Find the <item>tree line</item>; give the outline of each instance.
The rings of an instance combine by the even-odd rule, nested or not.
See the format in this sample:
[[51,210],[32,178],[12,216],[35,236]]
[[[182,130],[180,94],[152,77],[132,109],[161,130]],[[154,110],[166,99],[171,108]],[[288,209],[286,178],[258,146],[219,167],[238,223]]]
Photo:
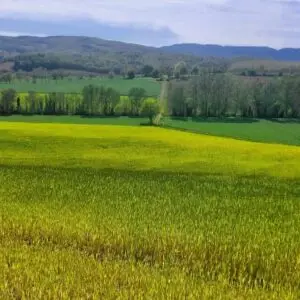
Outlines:
[[[210,72],[205,70],[187,80],[173,80],[168,83],[167,111],[164,107],[164,113],[171,116],[186,117],[215,117],[219,118],[228,117],[269,118],[300,118],[300,78],[291,76],[267,79],[257,78],[248,79],[228,74]],[[101,116],[148,116],[151,123],[156,114],[161,111],[159,101],[147,98],[145,89],[139,88],[132,88],[127,96],[121,96],[115,89],[102,86],[89,85],[83,88],[82,94],[56,93],[41,94],[33,92],[29,92],[21,97],[14,89],[3,90],[0,94],[0,114],[4,115],[17,114],[70,115]]]
[[31,91],[21,96],[13,89],[2,90],[0,94],[0,115],[20,114],[41,115],[72,115],[95,116],[148,116],[151,123],[155,115],[160,111],[158,100],[146,97],[146,91],[142,88],[132,88],[129,92],[128,96],[121,96],[118,91],[112,88],[107,88],[103,86],[89,85],[84,87],[81,94],[55,93],[48,93],[42,94]]
[[121,75],[126,76],[129,71],[134,71],[135,74],[147,77],[159,78],[162,76],[177,76],[181,75],[192,74],[195,69],[208,67],[214,69],[218,72],[226,72],[229,66],[229,61],[219,58],[201,58],[190,56],[174,55],[158,53],[149,54],[135,53],[111,53],[108,52],[104,55],[88,55],[60,53],[25,53],[13,56],[6,57],[3,61],[13,63],[12,72],[22,72],[31,73],[37,70],[42,69],[49,72],[59,72],[62,70],[67,70],[74,73],[90,73],[106,75],[113,74],[117,76]]
[[285,77],[280,77],[268,79],[258,78],[247,79],[229,74],[216,74],[207,70],[202,72],[185,82],[181,81],[173,81],[169,84],[168,99],[169,114],[173,116],[194,117],[239,117],[262,118],[300,118],[300,78],[291,76]]

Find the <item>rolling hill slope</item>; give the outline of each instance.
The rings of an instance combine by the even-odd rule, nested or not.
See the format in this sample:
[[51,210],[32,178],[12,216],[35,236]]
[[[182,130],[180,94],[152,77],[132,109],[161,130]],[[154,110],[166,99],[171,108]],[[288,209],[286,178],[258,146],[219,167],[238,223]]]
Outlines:
[[176,45],[162,47],[161,49],[166,52],[175,54],[176,53],[206,57],[207,56],[230,58],[242,57],[264,59],[269,59],[285,61],[300,61],[300,49],[296,49],[288,48],[278,50],[268,47],[256,47],[252,46],[248,47],[242,46],[228,46],[212,45],[190,44],[174,44]]
[[[20,65],[30,67],[22,70],[25,71],[41,67],[50,70],[64,69],[100,73],[107,73],[110,71],[117,73],[127,72],[129,69],[140,70],[146,65],[151,65],[155,68],[160,70],[164,73],[168,73],[178,62],[184,61],[190,70],[196,65],[202,67],[213,67],[225,71],[233,64],[242,61],[247,61],[247,67],[253,67],[251,62],[260,61],[268,61],[263,63],[268,70],[269,62],[273,65],[276,61],[285,61],[285,66],[275,67],[276,71],[290,68],[290,64],[300,60],[300,49],[282,49],[278,50],[267,47],[251,47],[187,44],[178,44],[159,48],[89,37],[79,36],[64,36],[34,37],[30,36],[12,37],[0,36],[0,70],[7,69],[8,62],[12,68],[15,65],[14,71],[20,70]],[[48,67],[49,61],[53,67]]]
[[117,71],[116,73],[130,69],[139,70],[145,65],[149,64],[158,69],[166,69],[172,67],[180,61],[184,61],[191,69],[194,65],[211,66],[215,66],[226,65],[227,61],[223,59],[207,58],[205,59],[191,55],[169,53],[161,49],[157,48],[114,41],[104,40],[99,38],[66,36],[38,37],[27,36],[15,37],[10,37],[0,36],[0,63],[3,62],[11,61],[20,65],[28,65],[32,64],[34,68],[43,67],[51,62],[55,69],[67,69],[103,73],[107,73],[111,70]]

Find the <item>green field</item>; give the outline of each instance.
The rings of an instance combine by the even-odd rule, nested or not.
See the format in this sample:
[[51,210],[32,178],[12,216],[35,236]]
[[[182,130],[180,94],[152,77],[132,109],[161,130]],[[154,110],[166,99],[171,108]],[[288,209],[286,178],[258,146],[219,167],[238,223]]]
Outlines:
[[[168,127],[174,129],[204,134],[212,135],[259,142],[286,144],[289,145],[300,145],[300,123],[295,120],[276,121],[258,120],[253,119],[243,120],[236,119],[214,120],[210,121],[202,119],[185,121],[178,119],[164,118],[162,126]],[[114,125],[122,125],[139,126],[148,122],[148,118],[117,117],[98,117],[92,118],[76,116],[41,116],[37,115],[33,116],[26,116],[14,115],[7,117],[0,117],[0,121],[18,122],[49,123],[83,124]]]
[[5,117],[0,117],[0,122],[15,122],[38,123],[48,123],[71,124],[81,124],[94,125],[92,124],[99,125],[112,125],[135,126],[139,126],[142,124],[149,122],[149,118],[137,117],[93,117],[71,116],[48,116],[38,115],[30,116],[15,115],[11,116]]
[[299,299],[300,265],[300,148],[295,146],[262,144],[159,128],[73,124],[53,124],[10,122],[0,122],[0,299]]
[[0,83],[0,89],[14,88],[18,92],[24,92],[33,91],[41,93],[59,92],[70,93],[81,93],[84,87],[90,84],[101,85],[107,87],[111,87],[117,90],[121,95],[127,95],[129,91],[132,87],[137,87],[145,89],[148,96],[153,96],[157,97],[160,93],[160,83],[159,83],[153,79],[145,78],[137,78],[133,80],[127,80],[122,78],[118,78],[110,79],[106,77],[87,78],[80,79],[73,77],[69,77],[62,79],[57,80],[47,79],[37,79],[35,84],[31,81],[21,80],[16,80],[11,83]]
[[243,119],[226,119],[220,120],[214,119],[210,121],[203,119],[195,119],[193,122],[192,119],[187,120],[173,119],[167,118],[165,121],[165,126],[188,131],[205,134],[226,137],[230,137],[238,139],[270,143],[277,143],[295,145],[300,145],[300,120],[275,120]]

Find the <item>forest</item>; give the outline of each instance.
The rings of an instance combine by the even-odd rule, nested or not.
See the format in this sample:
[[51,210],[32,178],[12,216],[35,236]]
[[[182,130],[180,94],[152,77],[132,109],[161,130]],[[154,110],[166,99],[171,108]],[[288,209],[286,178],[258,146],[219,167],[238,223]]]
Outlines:
[[266,79],[261,77],[255,78],[244,78],[227,74],[217,74],[206,71],[202,71],[199,76],[194,76],[191,80],[185,81],[173,81],[169,84],[168,101],[169,112],[172,116],[215,117],[233,117],[264,118],[296,118],[300,117],[300,78],[291,76],[268,78]]

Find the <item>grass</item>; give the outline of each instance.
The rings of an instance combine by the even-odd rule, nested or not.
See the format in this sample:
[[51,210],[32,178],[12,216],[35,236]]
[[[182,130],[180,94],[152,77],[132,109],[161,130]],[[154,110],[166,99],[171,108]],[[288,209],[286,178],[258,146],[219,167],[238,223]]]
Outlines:
[[299,299],[300,265],[299,249],[300,245],[300,147],[263,144],[202,135],[159,128],[141,127],[1,122],[0,127],[0,298],[5,299],[26,298],[33,299],[128,299]]
[[31,81],[21,80],[16,80],[11,83],[0,83],[0,89],[14,88],[18,92],[24,92],[33,91],[41,93],[57,92],[72,93],[81,93],[84,87],[90,84],[98,85],[102,85],[107,87],[111,87],[119,91],[123,95],[128,95],[129,90],[133,87],[137,87],[144,88],[148,96],[154,96],[156,97],[160,95],[160,83],[159,83],[153,79],[145,78],[137,78],[133,80],[126,80],[122,78],[117,78],[111,79],[104,77],[97,77],[95,78],[86,78],[82,79],[74,78],[66,78],[58,80],[47,79],[45,80],[41,79],[37,79],[35,84]]
[[185,120],[175,119],[166,119],[165,124],[167,126],[175,129],[179,129],[198,133],[239,139],[253,141],[271,143],[277,143],[295,145],[300,145],[300,120],[288,120],[284,121],[272,120],[240,119],[230,119],[218,120],[214,119],[210,120],[204,119]]
[[71,116],[54,116],[48,115],[50,116],[38,115],[12,115],[14,116],[0,117],[0,122],[4,121],[5,122],[11,122],[46,123],[71,124],[76,124],[99,125],[113,125],[134,126],[138,126],[144,123],[149,122],[149,118],[137,117],[93,117]]
[[[259,142],[274,143],[300,146],[300,125],[299,121],[294,120],[278,121],[247,119],[242,120],[238,119],[213,120],[197,119],[193,121],[192,119],[187,120],[167,118],[164,118],[164,126],[173,129],[204,134]],[[148,122],[148,118],[112,117],[111,118],[107,117],[86,118],[78,116],[26,116],[15,115],[7,117],[0,117],[0,122],[5,121],[13,122],[54,123],[80,124],[111,125],[123,125],[138,126]]]

